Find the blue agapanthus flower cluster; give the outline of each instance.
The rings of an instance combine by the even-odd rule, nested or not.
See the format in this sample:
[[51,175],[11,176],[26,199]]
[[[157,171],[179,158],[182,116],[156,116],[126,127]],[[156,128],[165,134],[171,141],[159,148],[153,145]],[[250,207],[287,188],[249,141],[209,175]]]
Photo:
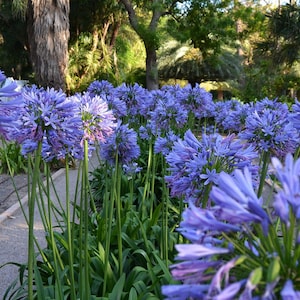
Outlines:
[[100,155],[102,159],[108,162],[111,166],[115,166],[116,162],[122,165],[129,165],[135,161],[140,155],[140,148],[138,144],[137,134],[136,131],[131,128],[129,128],[129,124],[123,124],[120,122],[118,122],[118,125],[113,134],[108,138],[100,144]]
[[16,96],[20,95],[20,91],[16,91],[18,87],[15,81],[8,81],[6,76],[5,76],[4,72],[0,71],[0,137],[3,137],[8,140],[10,139],[10,134],[16,125],[17,127],[16,118],[17,120],[16,113],[21,104],[20,99],[15,99]]
[[157,137],[155,141],[154,148],[154,152],[163,154],[165,156],[169,154],[171,152],[175,142],[178,140],[178,136],[171,130],[170,131],[165,134],[165,135]]
[[169,93],[173,94],[177,101],[181,105],[182,109],[188,112],[193,114],[194,117],[198,119],[210,117],[214,116],[215,104],[213,100],[212,94],[206,91],[205,89],[201,88],[199,84],[196,84],[193,88],[189,83],[185,87],[173,86],[166,86],[161,89],[164,90],[168,90]]
[[20,92],[18,89],[18,84],[13,80],[9,80],[5,75],[3,71],[0,71],[0,102],[4,101],[3,100],[3,99],[7,101],[9,98],[17,96],[21,93]]
[[187,122],[188,118],[188,111],[181,106],[179,101],[173,96],[169,93],[165,93],[164,97],[158,100],[154,109],[149,112],[152,123],[152,125],[157,131],[161,131],[166,132],[173,128],[182,129]]
[[271,152],[274,156],[283,157],[288,153],[294,153],[299,144],[299,134],[291,120],[290,113],[286,104],[276,102],[268,99],[264,99],[254,105],[253,109],[249,110],[249,114],[245,121],[245,128],[239,133],[239,137],[254,145],[255,147],[260,153],[265,152]]
[[114,131],[117,125],[115,117],[112,112],[109,108],[107,102],[100,97],[91,95],[89,92],[86,92],[82,94],[77,94],[70,97],[70,100],[78,105],[84,133],[83,136],[83,140],[87,140],[91,146],[92,145],[98,142],[104,142]]
[[22,153],[26,155],[36,150],[40,141],[43,146],[42,155],[45,160],[50,160],[54,158],[64,158],[67,153],[71,154],[75,157],[80,157],[82,151],[77,147],[82,137],[81,122],[78,112],[78,106],[74,103],[70,101],[62,91],[57,91],[52,88],[39,88],[34,86],[23,88],[17,113],[18,126],[13,129],[10,134],[10,138],[16,141],[22,145]]
[[214,117],[217,128],[222,128],[223,131],[234,132],[240,132],[244,128],[245,122],[246,117],[248,116],[252,109],[249,104],[244,104],[237,100],[227,100],[215,103],[215,112]]
[[258,170],[253,161],[257,158],[257,154],[251,146],[247,146],[233,135],[224,137],[218,134],[206,135],[202,135],[201,139],[197,139],[190,129],[185,134],[183,139],[176,141],[171,152],[165,157],[168,164],[168,169],[170,175],[165,176],[167,182],[171,190],[171,195],[174,197],[184,198],[186,202],[191,201],[201,205],[201,199],[205,186],[218,183],[219,173],[222,171],[232,172],[235,168],[243,168],[247,166],[250,168],[254,177],[256,176]]
[[150,94],[145,88],[136,83],[132,85],[128,85],[124,83],[119,86],[115,88],[113,94],[114,98],[116,98],[125,102],[127,110],[127,116],[131,116],[129,122],[132,121],[139,120],[139,117],[142,116],[146,117],[148,109],[141,109],[143,108],[147,108],[148,106]]
[[272,163],[278,186],[274,196],[274,202],[266,206],[267,199],[257,197],[251,174],[247,167],[243,170],[237,169],[231,175],[224,172],[220,174],[217,185],[213,186],[210,196],[212,203],[210,207],[200,208],[190,202],[188,207],[184,212],[179,231],[190,243],[176,245],[178,253],[177,259],[179,262],[171,266],[171,271],[174,279],[180,281],[178,285],[163,286],[162,291],[167,299],[269,299],[299,299],[300,293],[299,275],[300,249],[299,205],[300,185],[300,159],[294,161],[293,155],[288,154],[283,165],[278,158],[273,158]]

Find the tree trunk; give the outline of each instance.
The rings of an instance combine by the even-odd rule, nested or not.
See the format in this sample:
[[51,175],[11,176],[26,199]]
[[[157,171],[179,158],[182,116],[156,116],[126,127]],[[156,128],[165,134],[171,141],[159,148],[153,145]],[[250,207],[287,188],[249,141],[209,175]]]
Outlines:
[[146,88],[149,90],[159,89],[158,76],[157,56],[156,52],[158,47],[157,40],[157,28],[160,17],[165,13],[159,9],[158,10],[159,5],[154,8],[152,12],[152,17],[150,23],[147,27],[139,23],[132,1],[128,0],[120,0],[124,5],[128,13],[130,23],[132,27],[143,41],[145,46],[146,52]]
[[69,20],[69,15],[70,9],[69,0],[29,0],[28,2],[27,15],[28,24],[27,28],[31,60],[37,83],[42,86],[65,90],[66,88],[66,73],[68,61]]
[[158,83],[158,73],[157,60],[156,49],[150,46],[150,47],[145,44],[146,52],[146,85],[148,90],[154,90],[159,88]]

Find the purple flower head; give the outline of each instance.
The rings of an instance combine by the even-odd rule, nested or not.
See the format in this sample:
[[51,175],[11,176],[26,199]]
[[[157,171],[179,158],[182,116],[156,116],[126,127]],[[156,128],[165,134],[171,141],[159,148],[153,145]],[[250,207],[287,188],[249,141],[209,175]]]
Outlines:
[[57,91],[52,88],[44,89],[34,86],[23,88],[22,97],[23,102],[18,112],[18,126],[14,132],[12,138],[22,144],[22,153],[25,155],[35,150],[40,141],[43,145],[42,157],[46,160],[50,160],[53,158],[62,158],[68,153],[81,155],[81,150],[78,149],[83,132],[81,128],[81,120],[78,114],[79,110],[77,104],[70,101],[62,91]]
[[299,142],[299,135],[297,131],[289,120],[288,112],[284,110],[272,110],[267,108],[261,111],[255,111],[246,118],[245,128],[239,135],[240,139],[245,139],[249,143],[253,144],[257,150],[266,152],[269,151],[280,157],[284,157],[288,152],[294,152]]
[[[272,158],[272,163],[274,170],[273,175],[276,180],[276,185],[273,204],[275,211],[270,206],[266,207],[262,198],[258,198],[253,185],[252,176],[247,167],[242,170],[236,169],[231,175],[224,172],[220,173],[217,186],[213,186],[210,196],[212,202],[210,206],[203,208],[196,207],[191,201],[182,216],[183,220],[180,224],[179,232],[192,243],[191,244],[177,245],[179,263],[172,265],[171,270],[172,275],[175,280],[180,280],[184,289],[188,286],[198,287],[202,292],[201,299],[300,299],[300,294],[298,282],[299,274],[298,266],[299,254],[299,231],[300,159],[294,160],[292,154],[287,154],[283,163],[277,158]],[[176,290],[173,285],[169,292]],[[207,289],[202,289],[205,285]]]
[[120,121],[117,127],[112,135],[105,141],[100,144],[100,149],[101,157],[107,161],[110,165],[114,166],[116,162],[116,158],[118,158],[118,162],[123,165],[130,164],[134,160],[138,158],[140,154],[140,148],[137,142],[137,133],[126,124],[122,125]]
[[291,112],[290,115],[290,119],[293,124],[293,125],[299,132],[300,128],[300,102],[297,100],[295,100],[295,102],[292,106]]
[[300,299],[300,291],[295,291],[293,285],[292,281],[291,280],[287,280],[280,294],[283,300],[295,300]]
[[89,143],[92,144],[96,142],[103,142],[113,133],[116,126],[115,118],[111,110],[109,110],[108,105],[103,99],[98,96],[93,97],[87,92],[80,95],[80,94],[70,97],[73,101],[78,103],[81,117],[83,125],[84,134],[83,139],[88,140]]
[[214,105],[216,105],[215,120],[217,125],[225,130],[232,132],[237,132],[241,131],[244,126],[245,120],[247,116],[249,113],[249,105],[245,104],[243,104],[240,102],[236,100],[227,100],[222,102],[218,102]]
[[20,112],[22,111],[24,104],[22,97],[18,96],[19,97],[16,97],[11,100],[3,102],[0,102],[0,136],[4,137],[7,141],[15,140],[16,135],[18,131],[18,129],[21,124],[19,118]]
[[98,96],[108,101],[108,99],[113,92],[114,88],[112,84],[109,82],[105,80],[99,81],[100,80],[95,80],[95,81],[91,83],[87,89],[88,92],[90,93],[91,97]]
[[294,215],[295,215],[296,219],[300,219],[300,159],[294,160],[292,154],[287,154],[285,160],[285,165],[283,165],[278,158],[272,158],[272,164],[276,172],[276,176],[279,181],[282,188],[276,193],[274,203],[274,207],[277,214],[287,225],[289,225],[290,213],[290,209],[291,207]]
[[169,167],[170,174],[165,177],[168,184],[171,189],[171,195],[175,197],[184,197],[184,201],[192,200],[196,202],[201,198],[204,187],[209,184],[218,182],[219,173],[223,170],[230,172],[237,168],[243,168],[248,165],[252,172],[251,174],[256,177],[255,168],[251,168],[254,160],[258,155],[249,147],[248,147],[233,135],[227,136],[225,138],[218,134],[208,135],[203,134],[199,141],[189,129],[185,134],[183,140],[179,139],[174,144],[172,151],[165,157]]
[[253,110],[258,111],[256,112],[262,113],[266,110],[273,110],[280,111],[286,113],[288,112],[288,107],[286,103],[279,102],[277,98],[275,99],[270,99],[266,97],[266,98],[263,99],[254,103],[253,106]]
[[183,88],[181,93],[176,97],[179,101],[183,108],[189,112],[192,112],[196,118],[212,117],[215,109],[215,105],[213,101],[212,94],[206,91],[205,89],[201,88],[199,84],[196,84],[195,88],[190,86],[192,85],[188,85]]
[[16,90],[18,89],[18,85],[17,84],[14,80],[10,79],[9,79],[5,76],[3,71],[0,71],[0,97],[0,101],[4,99],[1,99],[2,98],[4,98],[6,100],[9,98],[14,97],[20,95],[20,91]]
[[123,172],[128,176],[131,177],[135,175],[136,174],[141,172],[143,168],[138,166],[139,165],[135,162],[131,162],[131,163],[126,165],[125,163],[122,167],[123,168]]
[[269,223],[270,225],[270,220],[266,212],[262,207],[262,199],[257,197],[253,187],[252,177],[248,169],[246,167],[243,172],[237,168],[234,172],[232,176],[224,172],[221,173],[219,178],[218,187],[214,186],[211,192],[210,197],[216,205],[212,208],[218,212],[220,218],[226,220],[232,224],[236,224],[257,222],[262,225],[264,233],[267,234]]
[[174,129],[182,128],[186,124],[188,117],[188,111],[182,107],[177,99],[173,95],[169,93],[165,93],[164,98],[160,99],[157,101],[155,109],[149,113],[152,121],[159,130],[166,132],[171,129],[176,130]]
[[163,137],[161,136],[156,139],[154,146],[154,152],[157,153],[161,153],[165,156],[169,154],[174,144],[178,139],[178,136],[175,135],[173,131],[168,131],[170,132],[166,133],[165,137]]
[[127,115],[134,119],[135,119],[136,116],[140,116],[141,115],[147,117],[148,110],[147,107],[150,95],[149,94],[150,92],[141,86],[136,83],[133,85],[128,85],[124,83],[123,84],[115,88],[114,93],[114,97],[118,98],[123,101],[126,104],[127,108]]

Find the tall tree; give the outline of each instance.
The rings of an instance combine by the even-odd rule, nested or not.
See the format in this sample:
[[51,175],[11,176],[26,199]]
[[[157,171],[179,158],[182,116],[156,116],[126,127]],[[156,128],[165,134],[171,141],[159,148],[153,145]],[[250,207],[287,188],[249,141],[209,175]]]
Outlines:
[[27,8],[27,18],[30,55],[37,83],[42,86],[47,86],[65,90],[66,86],[66,72],[68,61],[69,20],[69,15],[70,7],[69,0],[58,0],[54,1],[40,0],[29,0]]
[[[157,52],[159,45],[159,40],[158,27],[160,18],[165,15],[172,13],[172,11],[176,10],[176,4],[181,1],[166,1],[162,0],[142,1],[120,0],[123,4],[128,14],[131,26],[136,32],[143,42],[145,46],[146,54],[146,85],[147,89],[152,90],[159,88],[158,81]],[[140,14],[141,10],[144,13]],[[149,13],[150,15],[150,22],[149,19]]]
[[269,25],[270,35],[268,40],[262,45],[264,50],[271,51],[273,59],[276,64],[282,64],[286,63],[290,65],[299,60],[300,46],[300,7],[296,5],[294,1],[291,1],[291,4],[283,5],[277,8],[267,15],[269,18]]
[[71,91],[75,89],[80,90],[85,89],[94,78],[110,80],[117,74],[116,42],[123,19],[127,21],[127,16],[125,10],[120,10],[120,4],[115,0],[96,0],[92,1],[80,0],[71,0],[70,5],[70,35],[69,50],[68,87]]

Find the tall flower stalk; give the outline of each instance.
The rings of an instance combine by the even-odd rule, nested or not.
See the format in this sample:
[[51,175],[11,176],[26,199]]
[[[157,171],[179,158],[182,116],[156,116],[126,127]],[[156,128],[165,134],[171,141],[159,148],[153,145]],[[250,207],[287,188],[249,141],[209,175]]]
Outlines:
[[29,195],[28,202],[29,213],[28,218],[29,222],[28,227],[28,300],[34,300],[34,292],[33,288],[34,278],[35,257],[34,240],[35,239],[34,234],[34,220],[35,202],[37,195],[37,190],[39,182],[41,157],[42,143],[39,141],[37,149],[34,156],[35,157],[34,162],[33,174],[31,186],[31,190]]
[[213,206],[205,208],[198,208],[191,203],[184,213],[180,228],[180,232],[192,243],[176,246],[178,253],[177,259],[182,261],[171,267],[173,278],[182,281],[180,298],[177,295],[179,286],[166,286],[162,288],[167,299],[209,298],[224,299],[250,299],[254,298],[265,299],[296,299],[300,296],[299,273],[300,248],[299,239],[300,230],[299,220],[300,159],[295,160],[291,154],[287,154],[283,165],[278,158],[272,158],[274,173],[278,185],[272,205],[272,211],[264,206],[265,200],[256,194],[249,170],[237,170],[231,175],[224,172],[220,174],[218,186],[214,186],[210,195]]
[[82,271],[80,286],[80,297],[83,299],[88,299],[90,295],[89,252],[88,253],[89,222],[88,224],[90,201],[93,202],[90,192],[89,180],[88,176],[89,172],[88,167],[88,162],[92,152],[99,142],[104,142],[113,133],[116,126],[115,119],[112,113],[108,108],[108,104],[98,96],[93,96],[88,93],[81,94],[83,95],[78,94],[72,97],[72,100],[78,103],[80,108],[80,113],[83,124],[83,130],[84,132],[82,141],[84,152],[82,175],[82,183],[80,203],[81,220],[80,221],[80,268]]

